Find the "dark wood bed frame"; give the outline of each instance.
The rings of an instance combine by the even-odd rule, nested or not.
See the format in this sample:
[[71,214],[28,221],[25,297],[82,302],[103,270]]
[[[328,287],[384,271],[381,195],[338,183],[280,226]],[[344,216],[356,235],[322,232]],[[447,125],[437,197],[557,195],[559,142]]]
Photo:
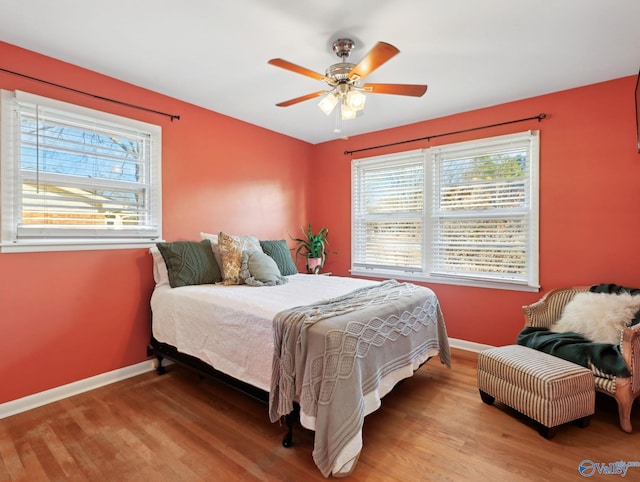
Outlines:
[[[233,388],[263,403],[268,407],[269,403],[269,393],[254,386],[237,379],[217,370],[210,365],[196,357],[180,352],[175,346],[160,342],[152,336],[149,344],[147,347],[147,356],[154,356],[157,360],[156,374],[161,375],[166,374],[166,368],[163,364],[163,360],[166,359],[194,371],[202,377],[209,378],[220,381]],[[284,418],[288,430],[283,439],[282,443],[284,447],[290,447],[293,442],[293,425],[299,418],[299,406],[295,403],[294,410]]]

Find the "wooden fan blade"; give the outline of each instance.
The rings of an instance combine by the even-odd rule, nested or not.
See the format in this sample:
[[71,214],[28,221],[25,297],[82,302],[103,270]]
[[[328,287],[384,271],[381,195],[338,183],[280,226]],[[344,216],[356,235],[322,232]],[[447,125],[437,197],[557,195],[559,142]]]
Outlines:
[[333,80],[321,74],[279,58],[268,60],[269,64],[303,75],[310,77],[317,80],[323,80],[330,83],[333,83]]
[[348,79],[356,81],[361,80],[394,56],[399,53],[399,50],[394,46],[384,42],[378,42],[360,62],[352,70],[348,75]]
[[369,92],[379,94],[388,94],[421,97],[427,90],[427,85],[407,84],[383,84],[376,83],[372,84],[365,84],[362,86],[365,92]]
[[308,100],[315,98],[327,93],[327,91],[319,91],[310,94],[292,99],[276,104],[276,106],[281,107],[285,107],[289,106]]

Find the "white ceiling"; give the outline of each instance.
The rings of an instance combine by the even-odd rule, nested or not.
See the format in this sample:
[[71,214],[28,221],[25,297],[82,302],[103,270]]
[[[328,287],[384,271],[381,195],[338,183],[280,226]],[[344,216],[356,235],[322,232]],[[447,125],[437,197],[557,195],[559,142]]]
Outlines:
[[[367,82],[429,84],[428,92],[421,98],[369,94],[364,115],[347,123],[347,134],[355,135],[639,73],[640,61],[640,0],[327,0],[321,1],[281,0],[111,0],[104,2],[81,0],[0,0],[0,40],[69,62],[314,144],[333,139],[333,118],[325,116],[317,107],[319,98],[281,109],[274,104],[325,88],[325,83],[266,64],[269,59],[279,57],[322,74],[328,66],[340,60],[331,50],[331,43],[342,36],[352,38],[357,44],[349,60],[356,64],[379,40],[395,45],[401,52],[366,78]],[[87,85],[84,90],[102,95]]]

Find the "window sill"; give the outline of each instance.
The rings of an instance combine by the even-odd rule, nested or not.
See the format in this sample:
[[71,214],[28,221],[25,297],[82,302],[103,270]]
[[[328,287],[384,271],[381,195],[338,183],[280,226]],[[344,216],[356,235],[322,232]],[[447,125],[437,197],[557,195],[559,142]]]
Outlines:
[[517,283],[478,280],[457,278],[431,277],[415,274],[395,272],[375,272],[368,270],[350,270],[351,275],[373,278],[392,279],[415,282],[441,284],[472,287],[518,291],[529,292],[540,292],[540,286],[533,286]]
[[50,252],[63,251],[107,250],[120,249],[135,249],[148,248],[154,246],[156,241],[146,240],[139,240],[125,239],[121,240],[115,239],[97,241],[93,240],[70,240],[24,241],[17,243],[0,242],[0,253]]

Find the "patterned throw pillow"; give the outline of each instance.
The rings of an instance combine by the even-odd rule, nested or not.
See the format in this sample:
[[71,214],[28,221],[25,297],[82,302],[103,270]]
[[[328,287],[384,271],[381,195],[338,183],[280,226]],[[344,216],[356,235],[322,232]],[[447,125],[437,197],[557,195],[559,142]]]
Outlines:
[[236,238],[221,231],[218,236],[218,242],[220,250],[220,255],[222,263],[223,281],[223,285],[235,285],[242,284],[242,279],[240,275],[241,267],[241,261],[242,253],[241,242]]
[[[256,236],[250,235],[228,235],[240,243],[241,251],[249,251],[247,252],[257,251],[262,252],[260,242]],[[219,236],[218,234],[213,234],[204,232],[200,232],[201,239],[210,239],[212,248],[215,257],[221,269],[222,275],[224,278],[224,270],[220,253]]]
[[186,241],[180,241],[165,243],[157,243],[156,245],[164,260],[167,268],[170,286],[173,288],[184,286],[203,284],[208,284],[219,282],[221,278],[219,267],[211,249],[211,245],[209,240],[204,240],[200,242]]

